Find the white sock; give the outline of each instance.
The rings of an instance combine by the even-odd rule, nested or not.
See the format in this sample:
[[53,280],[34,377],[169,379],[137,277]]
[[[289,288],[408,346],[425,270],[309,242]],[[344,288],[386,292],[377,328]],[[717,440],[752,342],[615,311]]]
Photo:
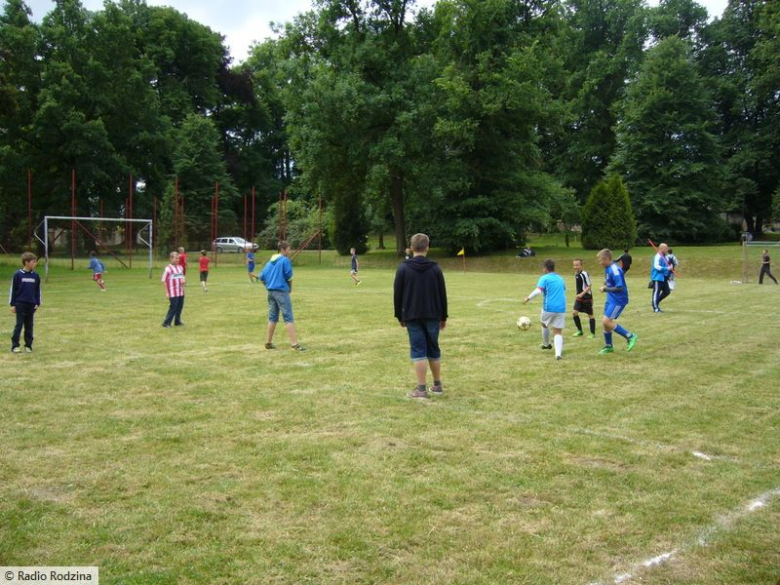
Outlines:
[[558,334],[554,335],[554,341],[555,351],[556,357],[560,357],[562,355],[563,343],[563,336]]
[[550,333],[549,328],[544,328],[543,326],[542,331],[542,340],[544,345],[549,345],[550,343]]

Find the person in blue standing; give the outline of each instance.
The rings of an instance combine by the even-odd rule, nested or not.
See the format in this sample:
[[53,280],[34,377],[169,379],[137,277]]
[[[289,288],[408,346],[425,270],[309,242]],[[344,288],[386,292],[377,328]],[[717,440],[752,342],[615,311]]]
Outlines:
[[106,292],[106,286],[102,276],[106,271],[105,266],[96,256],[95,251],[90,251],[89,255],[90,257],[90,262],[88,267],[93,271],[93,279],[98,285],[101,291]]
[[651,267],[651,280],[652,292],[651,303],[654,313],[660,313],[664,312],[660,308],[660,304],[671,292],[669,287],[668,278],[671,271],[669,263],[666,257],[668,250],[667,244],[662,243],[658,246],[658,250],[653,259]]
[[627,340],[626,351],[630,351],[634,348],[639,336],[626,330],[615,322],[620,316],[629,302],[628,291],[624,276],[624,272],[617,262],[613,262],[612,253],[610,249],[603,249],[596,256],[600,265],[605,268],[605,285],[600,287],[600,291],[606,293],[606,300],[603,319],[602,320],[604,331],[605,346],[599,352],[600,356],[614,352],[613,339],[613,332],[619,334]]
[[250,282],[257,281],[257,278],[254,273],[255,267],[255,257],[252,245],[247,245],[245,248],[245,264],[247,268]]
[[268,324],[265,348],[269,350],[277,349],[272,340],[281,313],[290,341],[292,351],[306,351],[298,342],[294,322],[290,293],[292,288],[293,268],[289,259],[290,247],[289,243],[285,241],[280,241],[277,247],[278,251],[264,266],[259,278],[264,284],[267,290],[268,310]]
[[527,304],[530,300],[539,295],[543,294],[543,304],[540,318],[542,330],[542,340],[541,349],[548,350],[554,347],[550,342],[550,329],[553,329],[553,341],[555,349],[555,356],[557,360],[562,360],[563,338],[562,330],[565,326],[566,307],[565,286],[564,279],[555,272],[555,262],[548,258],[543,264],[544,274],[539,278],[536,289],[523,300],[523,304]]

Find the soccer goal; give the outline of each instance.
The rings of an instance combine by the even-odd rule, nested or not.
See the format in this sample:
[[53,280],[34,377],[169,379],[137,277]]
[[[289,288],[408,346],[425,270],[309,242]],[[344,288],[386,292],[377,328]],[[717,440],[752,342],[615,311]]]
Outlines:
[[[95,242],[97,246],[104,250],[126,268],[128,267],[123,260],[107,247],[100,237],[88,229],[84,224],[90,223],[126,223],[141,224],[140,229],[134,235],[148,250],[148,261],[149,279],[152,275],[153,263],[153,220],[147,219],[105,218],[69,216],[46,216],[36,229],[34,233],[35,238],[43,245],[45,261],[44,266],[45,278],[48,282],[49,266],[49,253],[50,247],[62,232],[56,235],[50,243],[49,234],[50,223],[66,221],[75,227],[80,229]],[[42,237],[37,233],[42,230]]]
[[[780,260],[780,242],[776,241],[756,241],[744,233],[741,239],[742,243],[742,284],[747,284],[752,281],[757,281],[761,266],[761,250],[766,249],[771,253],[776,250],[778,256],[777,260]],[[756,250],[758,250],[758,260],[756,260]]]

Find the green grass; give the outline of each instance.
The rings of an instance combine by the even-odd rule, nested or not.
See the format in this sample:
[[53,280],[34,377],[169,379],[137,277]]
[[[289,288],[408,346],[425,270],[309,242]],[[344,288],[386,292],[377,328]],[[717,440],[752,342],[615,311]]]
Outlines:
[[[635,352],[596,356],[601,340],[573,339],[570,319],[562,363],[538,349],[539,333],[517,331],[518,315],[537,316],[539,302],[523,308],[520,300],[533,289],[540,260],[549,255],[558,260],[571,288],[569,260],[583,255],[591,272],[598,275],[592,253],[540,241],[537,258],[519,260],[511,253],[467,259],[469,271],[462,272],[459,258],[440,258],[448,284],[451,320],[442,337],[445,395],[423,403],[405,398],[413,383],[405,333],[392,318],[393,253],[371,252],[361,258],[362,287],[351,286],[347,258],[309,252],[298,260],[293,298],[299,337],[309,352],[264,351],[266,303],[262,286],[250,285],[236,257],[220,261],[205,295],[191,273],[181,330],[159,327],[167,307],[157,265],[151,280],[141,264],[129,272],[109,266],[107,293],[100,293],[85,268],[71,273],[68,261],[54,261],[37,321],[34,355],[0,354],[3,419],[0,435],[0,565],[99,565],[102,583],[449,583],[608,584],[627,572],[639,583],[774,584],[780,576],[777,528],[780,523],[780,446],[776,310],[780,288],[732,285],[742,272],[739,247],[678,248],[684,273],[662,316],[651,313],[646,282],[650,253],[639,249],[629,279],[632,302],[620,322],[641,336]],[[659,567],[644,568],[642,562],[674,550],[672,559]],[[6,340],[14,321],[9,312],[0,327]],[[7,260],[0,277],[8,283],[13,268]],[[764,506],[746,512],[751,502],[763,495]],[[286,347],[285,330],[279,329],[276,342]]]

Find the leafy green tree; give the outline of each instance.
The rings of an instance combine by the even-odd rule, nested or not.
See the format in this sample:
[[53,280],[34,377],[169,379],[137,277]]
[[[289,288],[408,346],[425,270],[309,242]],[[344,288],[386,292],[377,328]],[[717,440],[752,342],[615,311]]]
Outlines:
[[719,125],[720,140],[723,146],[725,178],[723,192],[728,198],[729,211],[742,214],[748,230],[757,233],[770,213],[772,195],[780,181],[780,137],[777,132],[780,122],[780,103],[777,98],[779,88],[776,56],[780,51],[777,40],[778,18],[777,3],[764,0],[730,0],[722,18],[714,22],[705,30],[706,48],[699,60],[703,78],[715,100]]
[[436,81],[436,122],[432,132],[437,156],[434,174],[439,183],[419,212],[418,224],[434,226],[436,244],[455,250],[463,246],[477,252],[510,246],[522,239],[526,226],[532,223],[546,224],[551,200],[560,187],[545,167],[539,128],[548,126],[558,112],[551,90],[560,71],[559,62],[552,54],[550,43],[555,40],[560,22],[555,1],[523,4],[502,0],[464,1],[439,4],[436,11],[437,37],[434,43],[436,57],[442,69]]
[[[38,27],[30,21],[30,10],[22,0],[7,0],[0,18],[0,235],[5,243],[17,246],[27,243],[26,198],[21,195],[26,194],[27,170],[31,166],[30,155],[33,149],[29,138],[29,125],[34,113],[40,89],[41,64],[37,57],[37,48],[40,34]],[[22,238],[15,239],[7,237],[13,228],[20,225],[24,226]]]
[[618,175],[614,174],[608,178],[598,183],[591,191],[582,210],[582,246],[587,249],[625,249],[633,246],[637,238],[637,230],[629,196],[624,183]]
[[436,73],[433,61],[425,57],[420,40],[408,24],[408,3],[391,0],[350,1],[328,0],[319,4],[319,10],[299,18],[286,32],[282,45],[286,52],[286,77],[290,82],[285,94],[287,129],[296,164],[302,173],[302,182],[312,191],[322,193],[332,211],[336,227],[332,240],[339,250],[362,246],[369,225],[365,218],[365,198],[379,192],[391,203],[397,252],[401,255],[406,245],[406,217],[409,192],[414,192],[417,179],[426,172],[426,141],[433,121],[429,114],[431,82]]
[[[179,182],[179,197],[183,199],[187,245],[191,247],[210,248],[211,204],[218,182],[219,188],[219,209],[218,227],[221,233],[237,233],[238,223],[235,211],[237,191],[227,171],[220,147],[220,136],[215,124],[208,118],[194,113],[187,116],[175,136],[176,147],[173,153],[173,168]],[[162,243],[169,244],[174,240],[172,230],[174,211],[174,181],[170,181],[166,189],[161,212],[162,227],[160,237]]]
[[567,27],[558,52],[565,58],[564,67],[569,77],[560,92],[568,105],[568,112],[559,120],[563,127],[563,135],[557,138],[551,152],[555,172],[565,186],[575,189],[579,201],[583,202],[597,182],[601,180],[616,148],[615,128],[618,121],[618,107],[625,95],[626,81],[637,73],[643,57],[643,48],[648,36],[648,14],[641,0],[569,0],[566,4],[565,18]]
[[713,105],[698,76],[688,43],[675,37],[669,37],[650,49],[635,81],[630,85],[617,131],[618,147],[611,167],[625,176],[642,235],[686,242],[714,241],[726,236],[726,226],[718,215],[725,209],[721,191],[718,143],[712,132],[715,117]]

